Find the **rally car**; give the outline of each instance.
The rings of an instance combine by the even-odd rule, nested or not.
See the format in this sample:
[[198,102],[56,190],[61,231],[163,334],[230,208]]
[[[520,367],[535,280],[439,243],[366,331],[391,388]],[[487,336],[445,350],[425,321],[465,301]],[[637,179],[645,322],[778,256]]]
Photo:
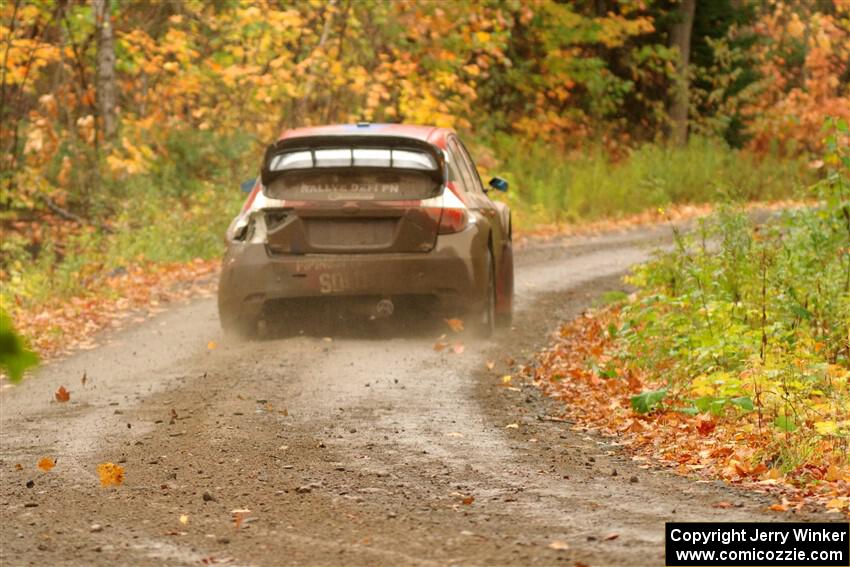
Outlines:
[[510,209],[503,203],[489,199],[490,190],[507,191],[507,181],[497,177],[483,185],[471,157],[456,133],[452,129],[414,125],[358,123],[287,130],[266,150],[259,177],[242,188],[250,191],[243,207],[226,231],[227,248],[220,277],[218,303],[221,324],[226,333],[252,336],[271,319],[286,324],[289,314],[301,313],[304,304],[320,303],[334,314],[352,312],[373,319],[390,316],[401,308],[411,308],[462,319],[484,337],[511,320],[514,276]]

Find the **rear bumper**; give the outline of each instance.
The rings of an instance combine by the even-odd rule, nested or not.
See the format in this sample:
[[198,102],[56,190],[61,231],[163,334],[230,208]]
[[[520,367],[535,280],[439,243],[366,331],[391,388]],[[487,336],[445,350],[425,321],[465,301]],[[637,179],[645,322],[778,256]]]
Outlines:
[[219,286],[219,309],[222,317],[259,317],[266,304],[280,299],[317,298],[428,296],[437,299],[445,309],[465,310],[478,307],[485,297],[487,284],[486,267],[487,236],[474,225],[459,233],[439,236],[435,247],[428,253],[270,255],[264,244],[253,242],[231,242],[224,259]]

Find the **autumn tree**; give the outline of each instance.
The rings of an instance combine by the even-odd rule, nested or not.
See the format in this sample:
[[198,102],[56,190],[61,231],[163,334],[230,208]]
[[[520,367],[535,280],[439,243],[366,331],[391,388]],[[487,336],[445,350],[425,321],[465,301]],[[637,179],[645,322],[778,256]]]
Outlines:
[[677,21],[672,27],[670,33],[670,43],[677,51],[675,83],[669,112],[672,125],[671,132],[674,143],[684,146],[687,142],[688,130],[689,91],[689,71],[692,30],[697,0],[682,0],[677,13]]
[[98,111],[102,121],[104,134],[107,139],[111,139],[115,133],[116,125],[116,91],[115,56],[112,21],[110,10],[110,0],[92,0],[93,9],[97,39],[96,87]]

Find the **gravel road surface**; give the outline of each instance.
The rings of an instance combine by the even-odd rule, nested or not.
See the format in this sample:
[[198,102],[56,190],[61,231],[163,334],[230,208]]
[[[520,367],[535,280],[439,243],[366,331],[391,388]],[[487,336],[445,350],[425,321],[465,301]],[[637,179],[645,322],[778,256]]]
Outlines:
[[[558,415],[558,406],[526,383],[512,389],[499,386],[502,377],[543,347],[559,321],[577,315],[605,290],[621,289],[620,276],[665,237],[666,229],[645,229],[601,236],[565,238],[529,245],[517,252],[517,310],[513,329],[486,341],[451,333],[442,321],[399,321],[370,332],[336,332],[330,336],[273,336],[254,342],[226,344],[220,334],[214,300],[200,299],[172,308],[130,328],[102,336],[102,346],[47,365],[20,386],[0,390],[0,504],[0,564],[5,565],[581,565],[663,565],[664,521],[776,519],[764,514],[765,499],[714,483],[699,483],[640,466],[610,441],[543,418]],[[95,468],[102,461],[123,465],[127,479],[121,487],[100,488]],[[432,349],[437,337],[445,332],[465,346],[462,354]],[[71,402],[58,404],[52,394],[62,384],[71,391]],[[45,455],[58,459],[50,473],[38,470],[35,464]],[[735,504],[727,510],[711,507],[720,500]]]

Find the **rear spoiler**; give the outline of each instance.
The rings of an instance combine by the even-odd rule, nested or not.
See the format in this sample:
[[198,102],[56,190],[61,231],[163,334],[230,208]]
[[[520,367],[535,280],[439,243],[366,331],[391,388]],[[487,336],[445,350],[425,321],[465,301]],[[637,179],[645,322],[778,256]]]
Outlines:
[[[415,139],[389,136],[380,136],[370,135],[366,136],[350,135],[340,136],[309,136],[284,139],[268,146],[265,153],[261,173],[261,178],[263,185],[267,186],[286,171],[274,171],[270,168],[273,159],[282,154],[300,151],[309,151],[314,156],[312,161],[315,165],[315,151],[321,149],[344,149],[353,148],[412,150],[425,152],[434,158],[437,168],[433,170],[416,169],[412,171],[428,175],[440,184],[444,184],[448,179],[446,162],[442,151],[431,143]],[[301,172],[313,168],[301,168]],[[337,166],[332,169],[347,169]],[[289,169],[288,171],[297,171],[297,169]],[[406,168],[396,168],[402,171]]]

